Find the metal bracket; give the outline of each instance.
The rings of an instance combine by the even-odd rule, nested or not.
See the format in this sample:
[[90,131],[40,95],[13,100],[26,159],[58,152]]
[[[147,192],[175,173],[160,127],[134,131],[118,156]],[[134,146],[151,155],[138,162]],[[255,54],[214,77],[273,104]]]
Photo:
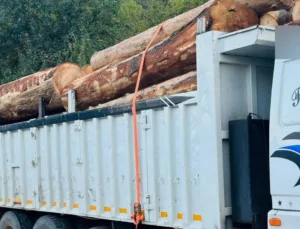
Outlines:
[[177,105],[171,101],[167,96],[164,97],[159,97],[160,100],[168,107],[174,107]]
[[70,90],[69,92],[68,90],[68,113],[76,112],[76,99],[75,92],[74,90]]
[[146,113],[142,112],[141,117],[141,123],[144,130],[150,129],[151,127],[151,126],[148,120],[148,115]]
[[197,33],[200,34],[205,33],[206,31],[206,21],[205,17],[201,17],[203,18],[198,18],[197,21]]
[[39,100],[39,108],[38,113],[39,111],[38,119],[43,119],[41,118],[45,117],[45,109],[46,111],[45,106],[45,101],[43,97],[40,97]]

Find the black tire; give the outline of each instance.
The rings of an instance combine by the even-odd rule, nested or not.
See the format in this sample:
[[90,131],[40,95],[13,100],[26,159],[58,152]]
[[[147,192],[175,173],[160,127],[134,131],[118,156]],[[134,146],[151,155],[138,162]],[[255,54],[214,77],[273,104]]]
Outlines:
[[62,217],[60,217],[52,215],[47,215],[38,219],[33,228],[34,229],[72,229],[68,220]]
[[33,225],[31,221],[27,215],[23,212],[15,211],[7,211],[2,217],[0,223],[0,229],[32,229]]

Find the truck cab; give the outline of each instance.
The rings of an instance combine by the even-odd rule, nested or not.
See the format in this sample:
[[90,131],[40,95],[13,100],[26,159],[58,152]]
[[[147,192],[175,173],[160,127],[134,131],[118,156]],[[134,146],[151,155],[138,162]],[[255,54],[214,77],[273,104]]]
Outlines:
[[[298,27],[292,28],[281,28],[278,32],[277,40],[281,38],[283,32],[292,35],[287,38],[289,43],[285,51],[279,47],[276,56],[273,78],[272,95],[270,117],[270,181],[272,200],[272,211],[269,212],[269,221],[273,223],[269,228],[297,228],[300,222],[300,203],[299,199],[300,191],[300,176],[299,172],[300,166],[300,146],[299,142],[300,138],[300,118],[299,114],[300,110],[299,104],[300,94],[299,88],[300,80],[298,74],[298,69],[300,65],[300,57],[295,50],[290,49],[293,45],[298,46],[297,41],[293,39],[293,33],[298,32]],[[281,41],[276,41],[276,45],[282,45]],[[287,52],[284,54],[281,52]]]

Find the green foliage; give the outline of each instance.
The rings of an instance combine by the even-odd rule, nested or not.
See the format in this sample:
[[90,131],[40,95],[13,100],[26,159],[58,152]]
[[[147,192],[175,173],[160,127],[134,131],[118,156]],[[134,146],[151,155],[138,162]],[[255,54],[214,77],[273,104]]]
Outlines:
[[121,0],[121,4],[118,13],[114,19],[115,24],[114,28],[118,31],[118,34],[122,34],[122,36],[118,36],[119,40],[124,40],[122,39],[127,38],[147,28],[142,19],[144,10],[142,6],[141,5],[136,3],[136,1],[132,0]]
[[45,68],[56,66],[60,63],[69,61],[82,65],[87,65],[93,53],[108,47],[118,42],[143,31],[149,28],[181,13],[202,4],[206,0],[33,0],[2,0],[0,3],[0,60],[1,64],[0,73],[0,83],[11,81],[25,75],[27,75]]
[[[168,19],[176,16],[184,12],[201,5],[206,1],[204,0],[145,0],[146,4],[144,3],[144,9],[143,20],[147,27],[150,27],[158,24]],[[143,0],[137,0],[137,2],[143,2],[145,1]]]
[[104,48],[115,43],[113,39],[114,35],[111,34],[113,25],[112,18],[117,14],[120,3],[118,0],[24,0],[2,0],[0,4],[1,13],[0,11],[0,60],[1,64],[0,75],[0,82],[6,82],[37,71],[44,68],[55,66],[60,63],[67,61],[71,61],[80,64],[87,64],[91,55],[96,51]]

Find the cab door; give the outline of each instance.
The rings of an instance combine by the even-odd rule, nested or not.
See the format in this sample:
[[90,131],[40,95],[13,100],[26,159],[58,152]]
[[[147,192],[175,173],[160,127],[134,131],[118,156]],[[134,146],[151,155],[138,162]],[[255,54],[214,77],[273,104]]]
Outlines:
[[270,124],[270,171],[271,191],[273,203],[273,209],[296,210],[300,210],[300,205],[299,201],[300,193],[300,59],[295,60],[276,60],[275,64],[274,79],[272,93]]

